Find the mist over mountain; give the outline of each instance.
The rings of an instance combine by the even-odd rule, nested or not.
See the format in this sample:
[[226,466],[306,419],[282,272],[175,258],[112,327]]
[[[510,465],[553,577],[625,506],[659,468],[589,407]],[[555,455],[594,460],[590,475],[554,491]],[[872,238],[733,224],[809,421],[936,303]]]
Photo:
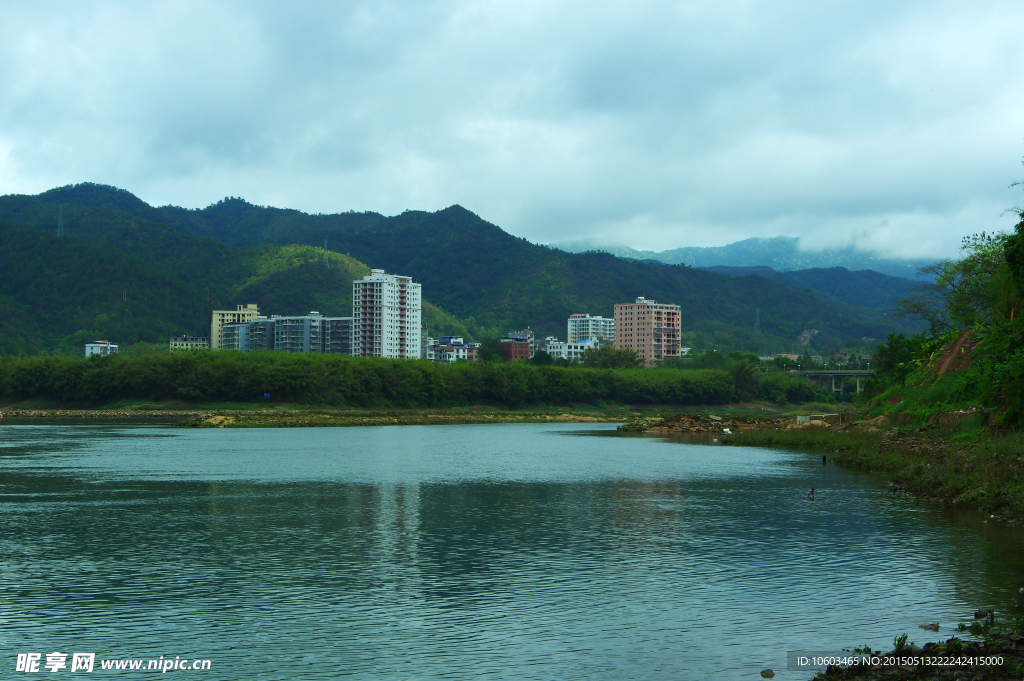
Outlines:
[[918,278],[917,268],[932,263],[927,259],[886,259],[869,252],[857,250],[851,246],[814,251],[801,250],[799,237],[776,236],[769,238],[752,238],[717,247],[690,246],[661,251],[640,250],[621,245],[603,245],[598,241],[589,239],[565,241],[549,244],[555,248],[569,252],[603,251],[620,257],[638,260],[652,260],[669,264],[680,264],[705,268],[721,266],[732,267],[768,267],[778,271],[841,267],[851,270],[871,270],[893,276],[914,279]]

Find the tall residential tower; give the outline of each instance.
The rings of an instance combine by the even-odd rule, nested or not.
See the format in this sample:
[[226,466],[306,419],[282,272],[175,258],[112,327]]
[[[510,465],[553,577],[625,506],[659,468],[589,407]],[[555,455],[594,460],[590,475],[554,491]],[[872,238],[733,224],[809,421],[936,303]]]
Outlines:
[[633,304],[615,304],[614,309],[615,348],[620,349],[633,349],[648,367],[664,359],[680,357],[681,333],[680,307],[676,305],[660,304],[639,296]]
[[353,283],[352,355],[417,359],[421,357],[421,323],[422,309],[421,284],[414,283],[410,277],[385,273],[383,269],[372,269],[371,274]]

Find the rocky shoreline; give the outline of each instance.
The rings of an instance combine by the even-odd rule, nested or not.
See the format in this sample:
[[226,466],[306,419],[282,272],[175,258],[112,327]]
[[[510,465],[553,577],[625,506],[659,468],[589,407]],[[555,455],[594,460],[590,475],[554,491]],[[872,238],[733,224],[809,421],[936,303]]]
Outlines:
[[223,410],[208,416],[188,419],[176,425],[188,427],[209,428],[322,427],[378,426],[391,425],[446,425],[504,423],[598,423],[615,421],[606,415],[581,413],[571,414],[512,413],[506,412],[476,413],[460,413],[438,412],[431,413],[373,412],[285,412],[268,410],[254,411],[229,411]]
[[677,414],[666,418],[641,418],[622,425],[617,429],[624,432],[679,433],[693,433],[726,434],[760,430],[775,430],[799,428],[824,428],[838,426],[855,426],[866,429],[873,428],[877,429],[877,420],[849,423],[850,416],[846,414],[821,415],[815,418],[791,416],[787,417],[722,417],[705,414]]
[[119,419],[126,418],[130,419],[147,418],[207,418],[215,414],[217,410],[175,409],[126,409],[114,410],[92,409],[0,409],[4,418],[88,418]]

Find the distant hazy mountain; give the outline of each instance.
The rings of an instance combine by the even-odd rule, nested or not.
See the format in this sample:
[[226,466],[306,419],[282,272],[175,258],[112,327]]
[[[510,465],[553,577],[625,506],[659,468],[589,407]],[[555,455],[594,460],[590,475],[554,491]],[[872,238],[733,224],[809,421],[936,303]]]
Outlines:
[[917,268],[932,263],[928,259],[904,260],[879,258],[870,253],[849,247],[810,251],[801,251],[798,237],[779,236],[771,238],[752,238],[719,247],[685,247],[658,252],[634,249],[626,246],[602,245],[593,240],[566,241],[550,244],[555,248],[569,252],[603,251],[619,257],[706,268],[718,266],[739,267],[769,267],[777,271],[843,267],[852,271],[869,269],[888,275],[913,279],[917,279]]
[[837,300],[852,305],[867,307],[890,312],[896,301],[907,296],[918,286],[919,282],[905,278],[893,276],[870,270],[851,271],[843,267],[825,268],[814,268],[780,272],[768,267],[739,267],[714,266],[701,269],[737,277],[760,276],[782,284],[790,288],[811,290],[818,298]]

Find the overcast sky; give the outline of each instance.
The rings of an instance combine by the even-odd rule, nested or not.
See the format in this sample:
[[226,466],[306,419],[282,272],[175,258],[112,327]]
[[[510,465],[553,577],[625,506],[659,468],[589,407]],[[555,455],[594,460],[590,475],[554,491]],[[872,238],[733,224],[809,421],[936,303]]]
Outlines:
[[64,184],[91,180],[127,189],[151,204],[202,207],[226,196],[312,212],[434,210],[458,203],[514,234],[542,243],[588,237],[650,249],[718,245],[753,236],[800,235],[807,246],[853,244],[894,255],[928,257],[954,254],[963,234],[1013,227],[1014,216],[999,214],[1024,200],[1008,183],[1024,176],[1024,2],[733,2],[606,2],[416,0],[388,2],[36,2],[0,2],[0,193],[35,193]]

